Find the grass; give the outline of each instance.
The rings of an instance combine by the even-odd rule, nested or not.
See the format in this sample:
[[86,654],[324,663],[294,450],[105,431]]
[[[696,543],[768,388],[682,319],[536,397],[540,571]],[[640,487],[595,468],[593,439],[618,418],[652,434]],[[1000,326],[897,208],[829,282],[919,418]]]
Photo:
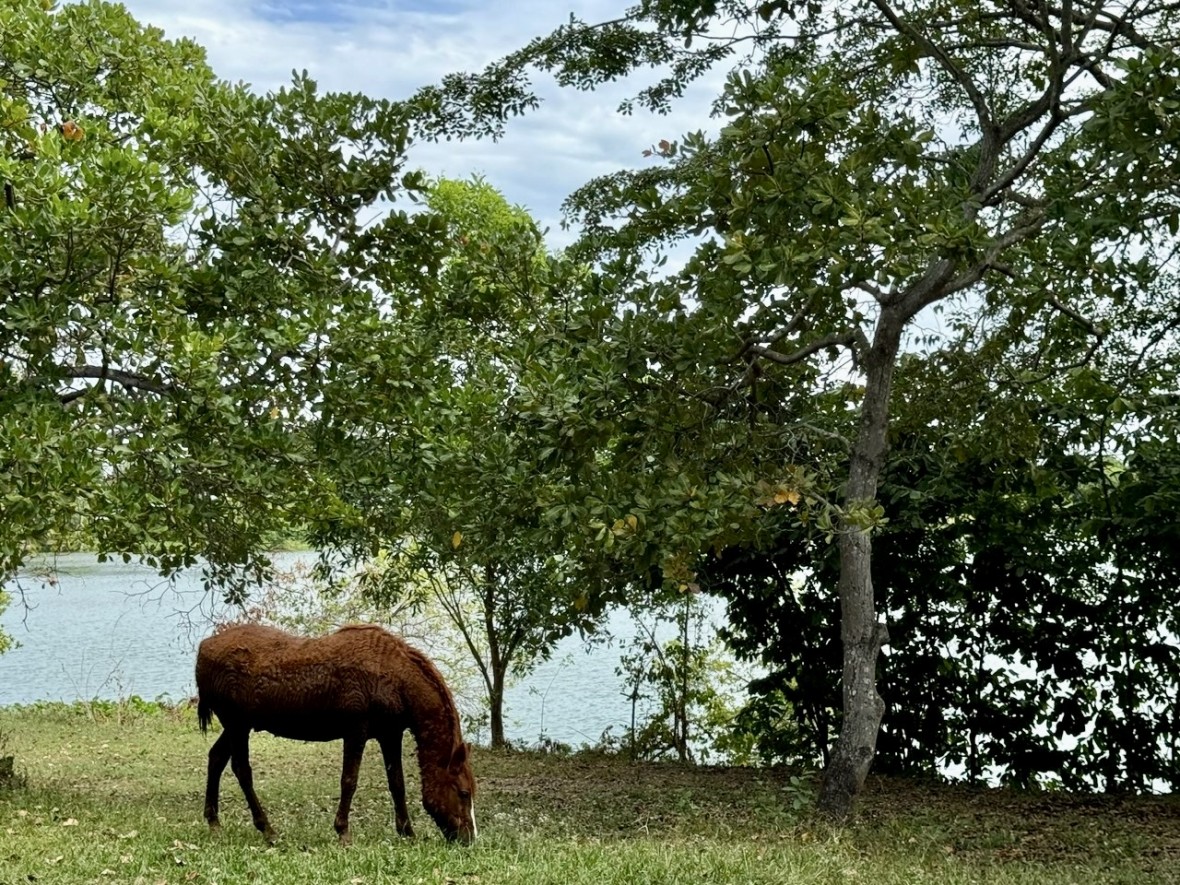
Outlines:
[[192,709],[129,703],[0,709],[0,729],[20,776],[0,791],[0,885],[59,883],[276,883],[421,883],[427,885],[674,883],[946,883],[1109,883],[1180,882],[1180,802],[1174,797],[1109,798],[974,789],[871,778],[854,824],[839,829],[816,819],[805,808],[814,785],[784,771],[639,765],[608,756],[477,752],[479,842],[467,849],[447,845],[417,803],[416,768],[408,756],[406,770],[417,839],[404,841],[393,835],[390,803],[375,747],[367,755],[352,815],[353,846],[338,847],[332,827],[339,772],[339,744],[303,744],[256,734],[252,742],[256,786],[281,839],[269,847],[251,825],[240,791],[227,770],[222,791],[222,832],[214,837],[201,819],[205,760],[211,738],[199,734]]

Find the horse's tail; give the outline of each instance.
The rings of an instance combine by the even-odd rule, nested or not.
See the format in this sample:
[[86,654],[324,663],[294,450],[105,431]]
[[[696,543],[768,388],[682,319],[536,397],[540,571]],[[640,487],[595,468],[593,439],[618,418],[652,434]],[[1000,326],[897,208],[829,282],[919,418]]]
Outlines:
[[211,707],[204,698],[198,695],[198,701],[197,712],[199,725],[202,733],[206,733],[212,719],[213,712]]

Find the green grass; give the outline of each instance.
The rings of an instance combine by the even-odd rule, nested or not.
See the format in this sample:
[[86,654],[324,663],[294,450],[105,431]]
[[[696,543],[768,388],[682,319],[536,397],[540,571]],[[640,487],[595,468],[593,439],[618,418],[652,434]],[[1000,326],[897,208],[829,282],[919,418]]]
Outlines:
[[479,842],[469,849],[446,844],[418,804],[416,768],[408,756],[406,770],[417,839],[404,841],[393,834],[390,803],[375,746],[367,755],[352,815],[353,846],[340,848],[332,828],[339,773],[339,744],[303,744],[256,734],[252,742],[256,786],[281,839],[270,847],[252,827],[239,789],[228,770],[222,783],[222,833],[212,836],[201,819],[205,762],[211,738],[199,734],[192,711],[129,703],[0,709],[1,755],[16,755],[17,782],[0,787],[0,883],[257,883],[422,883],[428,885],[674,883],[1025,883],[1029,884],[1180,882],[1180,803],[1171,797],[1123,799],[981,790],[871,778],[854,824],[835,828],[792,806],[809,797],[811,785],[784,772],[742,769],[687,769],[671,765],[638,765],[594,754],[569,757],[477,751]]

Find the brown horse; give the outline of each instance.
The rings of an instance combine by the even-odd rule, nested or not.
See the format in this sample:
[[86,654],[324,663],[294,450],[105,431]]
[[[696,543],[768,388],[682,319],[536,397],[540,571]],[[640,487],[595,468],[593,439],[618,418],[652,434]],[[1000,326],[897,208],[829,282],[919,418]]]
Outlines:
[[334,826],[343,844],[350,842],[348,817],[365,745],[370,738],[377,740],[382,752],[399,835],[414,835],[406,805],[402,758],[402,736],[407,727],[416,739],[424,807],[448,839],[470,844],[477,835],[473,803],[475,788],[468,745],[462,739],[459,717],[450,691],[433,663],[422,653],[379,626],[351,625],[319,639],[300,638],[266,625],[241,625],[224,629],[200,642],[196,665],[199,724],[205,732],[214,713],[224,728],[209,752],[205,816],[212,830],[219,828],[219,781],[230,760],[258,829],[272,842],[276,836],[254,791],[249,756],[249,736],[252,729],[303,741],[343,740],[342,792]]

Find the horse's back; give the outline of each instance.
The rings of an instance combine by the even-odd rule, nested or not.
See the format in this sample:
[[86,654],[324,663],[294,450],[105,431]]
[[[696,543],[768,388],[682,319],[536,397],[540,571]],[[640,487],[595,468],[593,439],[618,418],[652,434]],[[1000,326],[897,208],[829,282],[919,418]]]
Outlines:
[[322,637],[301,637],[275,627],[256,624],[244,624],[223,628],[199,643],[197,662],[198,673],[203,669],[249,665],[255,667],[271,662],[293,669],[309,666],[318,666],[325,662],[371,661],[401,655],[407,647],[403,640],[381,627],[367,624],[350,624]]
[[305,740],[337,739],[349,725],[377,714],[395,718],[401,715],[396,660],[405,643],[380,627],[365,625],[349,626],[321,638],[298,637],[276,628],[251,624],[226,628],[202,641],[198,650],[196,676],[200,704],[213,710],[225,725],[227,718],[240,725]]

